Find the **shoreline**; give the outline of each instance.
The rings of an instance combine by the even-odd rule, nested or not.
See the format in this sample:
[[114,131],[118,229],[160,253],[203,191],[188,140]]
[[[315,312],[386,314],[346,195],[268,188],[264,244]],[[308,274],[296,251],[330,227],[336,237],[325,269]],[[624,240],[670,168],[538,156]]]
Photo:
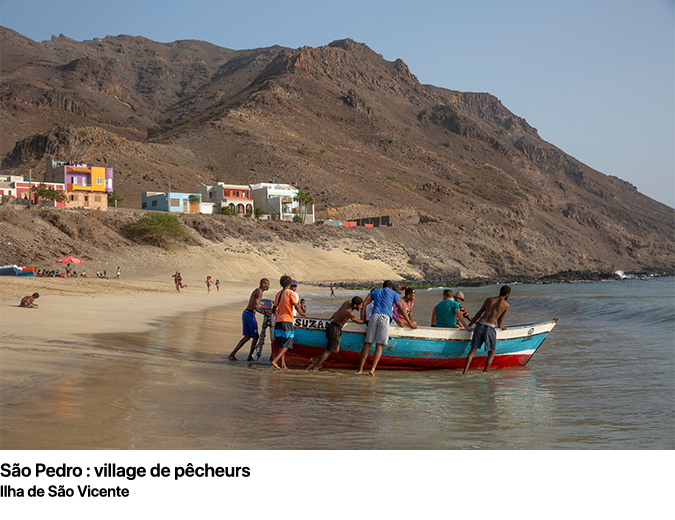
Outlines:
[[[0,449],[134,449],[132,439],[124,427],[137,411],[131,397],[157,375],[144,372],[143,366],[146,361],[122,350],[107,347],[101,340],[102,335],[146,333],[187,313],[230,308],[233,312],[223,312],[229,322],[222,338],[233,348],[241,335],[240,312],[254,287],[253,283],[228,283],[207,295],[205,287],[190,288],[178,294],[170,281],[151,279],[80,279],[4,277],[0,289],[0,406],[2,421],[0,428]],[[37,290],[41,295],[36,309],[19,308],[20,298]],[[161,360],[165,380],[171,381],[172,370],[181,367],[178,361]],[[80,409],[78,398],[72,393],[86,387],[86,405]],[[213,357],[220,355],[214,348]]]

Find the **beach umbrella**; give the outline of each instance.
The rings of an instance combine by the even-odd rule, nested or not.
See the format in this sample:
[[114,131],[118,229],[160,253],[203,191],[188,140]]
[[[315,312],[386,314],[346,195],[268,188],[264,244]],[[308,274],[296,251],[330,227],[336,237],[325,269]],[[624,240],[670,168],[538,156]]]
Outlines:
[[67,256],[56,261],[58,263],[82,263],[83,261],[75,257],[71,256]]

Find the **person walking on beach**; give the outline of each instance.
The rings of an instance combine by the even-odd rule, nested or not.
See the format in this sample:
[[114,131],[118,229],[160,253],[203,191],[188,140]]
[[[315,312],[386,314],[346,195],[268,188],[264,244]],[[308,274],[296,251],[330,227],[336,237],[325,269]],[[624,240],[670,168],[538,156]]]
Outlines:
[[179,277],[179,273],[177,270],[176,272],[172,277],[174,280],[175,285],[177,292],[181,293],[180,292]]
[[219,279],[216,279],[215,284],[215,286],[217,290],[218,293],[220,289],[220,284]]
[[206,282],[207,290],[207,294],[210,294],[210,288],[212,284],[211,277],[212,276],[207,276]]
[[23,297],[21,301],[19,306],[21,307],[30,308],[38,307],[39,306],[33,302],[38,298],[39,298],[39,293],[36,292],[31,295]]
[[235,355],[249,340],[253,340],[250,352],[246,361],[253,361],[253,353],[259,337],[257,320],[255,314],[257,308],[258,308],[264,292],[269,289],[270,282],[267,278],[260,279],[259,287],[254,290],[251,295],[247,306],[242,315],[243,337],[228,357],[229,360],[236,361]]
[[369,320],[364,347],[361,352],[359,368],[357,373],[362,375],[370,347],[375,343],[376,347],[370,371],[370,376],[375,376],[375,371],[382,354],[383,346],[388,343],[389,324],[392,319],[392,306],[396,305],[400,314],[412,329],[417,329],[417,324],[410,319],[402,304],[399,296],[394,290],[393,281],[385,280],[381,289],[372,290],[361,309],[361,319],[365,321],[366,313],[366,307],[372,300],[374,303],[372,313]]
[[443,292],[443,300],[436,305],[432,311],[431,326],[441,328],[457,328],[459,324],[468,331],[473,330],[465,322],[460,310],[461,308],[459,304],[453,297],[452,290],[446,288]]
[[274,333],[274,337],[279,348],[279,352],[275,358],[270,363],[276,368],[287,369],[285,361],[285,355],[287,351],[293,347],[294,333],[294,325],[293,308],[302,316],[306,318],[306,315],[299,305],[298,301],[298,297],[294,290],[289,289],[294,284],[297,288],[297,283],[287,275],[283,275],[280,280],[282,290],[276,295],[273,308],[276,312]]
[[362,325],[366,321],[360,319],[355,316],[355,311],[360,311],[363,306],[363,302],[362,298],[358,296],[354,296],[351,300],[344,302],[340,308],[335,312],[331,318],[332,321],[326,326],[326,330],[327,344],[325,352],[311,359],[311,363],[306,370],[317,371],[331,354],[338,353],[342,334],[342,329],[348,320],[351,320]]
[[118,265],[117,270],[117,274],[115,278],[118,279],[120,278],[121,273],[121,269]]
[[508,299],[512,290],[506,285],[501,287],[499,296],[486,299],[481,308],[468,325],[476,324],[475,330],[472,337],[470,352],[467,356],[463,373],[466,373],[477,350],[484,344],[488,355],[483,373],[487,372],[492,363],[495,355],[496,345],[496,326],[506,331],[507,327],[501,325],[505,314],[509,308]]
[[333,286],[331,284],[330,289],[330,297],[336,297],[335,295]]
[[70,263],[67,263],[66,268],[66,277],[69,278],[71,277],[71,267]]

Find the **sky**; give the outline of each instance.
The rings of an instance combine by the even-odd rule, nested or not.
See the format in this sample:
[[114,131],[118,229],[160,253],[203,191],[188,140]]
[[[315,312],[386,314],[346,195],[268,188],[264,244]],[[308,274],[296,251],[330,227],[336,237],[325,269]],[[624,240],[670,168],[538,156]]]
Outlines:
[[502,0],[417,0],[342,0],[337,2],[260,0],[256,2],[221,0],[118,0],[106,3],[87,0],[0,0],[0,24],[38,42],[62,34],[79,41],[123,34],[145,37],[162,43],[192,38],[235,50],[279,45],[292,48],[321,46],[346,37],[364,43],[390,61],[401,58],[422,83],[459,91],[488,92],[500,99],[506,108],[538,129],[541,137],[594,169],[633,183],[641,193],[675,208],[675,0]]

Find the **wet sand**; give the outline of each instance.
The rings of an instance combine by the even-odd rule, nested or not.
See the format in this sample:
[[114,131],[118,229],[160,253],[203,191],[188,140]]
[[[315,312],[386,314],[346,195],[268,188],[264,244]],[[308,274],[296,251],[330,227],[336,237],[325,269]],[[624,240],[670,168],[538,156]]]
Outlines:
[[[190,287],[178,294],[170,280],[145,279],[125,280],[103,279],[28,279],[3,277],[0,296],[0,449],[122,449],[133,448],[126,425],[135,412],[129,397],[146,385],[149,379],[164,383],[174,383],[171,364],[179,365],[182,360],[161,358],[162,370],[148,370],[147,363],[140,363],[132,350],[102,349],[93,336],[118,332],[142,333],[184,313],[226,306],[233,311],[221,313],[227,322],[219,341],[213,344],[213,355],[223,350],[222,345],[234,345],[240,338],[240,313],[256,283],[223,283],[220,294],[213,289],[207,296],[205,287]],[[35,291],[42,292],[36,309],[19,308],[18,303],[22,297]]]

